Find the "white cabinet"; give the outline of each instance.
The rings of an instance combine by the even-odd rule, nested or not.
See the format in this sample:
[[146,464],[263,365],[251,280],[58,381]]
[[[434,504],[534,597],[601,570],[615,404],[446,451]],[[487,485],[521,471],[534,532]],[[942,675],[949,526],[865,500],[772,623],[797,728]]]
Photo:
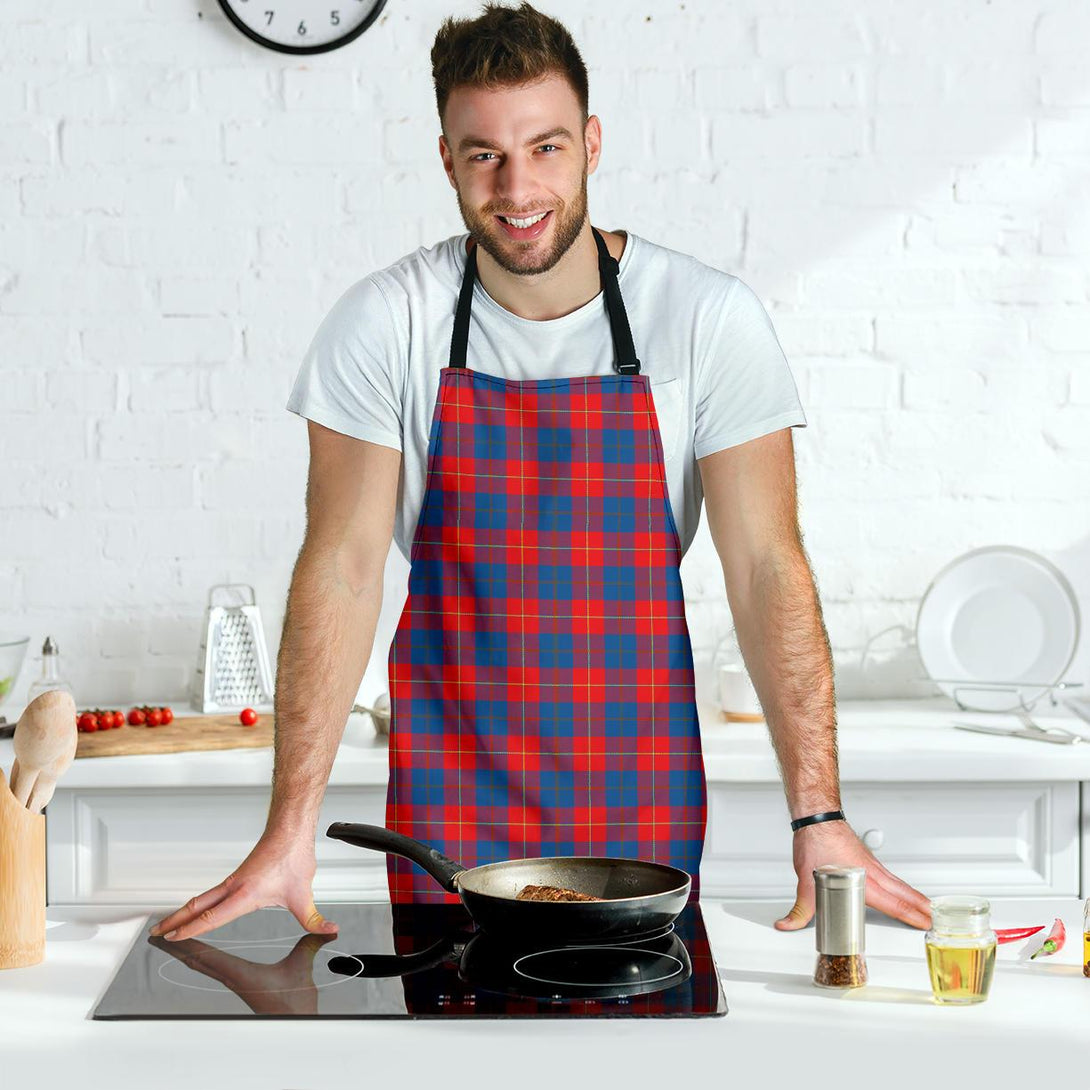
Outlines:
[[[1080,893],[1080,785],[1076,783],[962,783],[846,784],[842,787],[843,810],[853,827],[887,868],[926,894],[975,893],[987,896],[1074,896]],[[709,787],[709,820],[702,871],[702,891],[712,896],[759,897],[793,896],[796,882],[790,856],[792,834],[782,789],[778,784],[716,784]]]
[[[1078,895],[1080,891],[1080,784],[1072,783],[847,783],[842,790],[844,808],[852,825],[889,869],[927,894],[976,893],[988,896]],[[176,906],[223,880],[246,856],[263,830],[269,797],[268,788],[128,788],[58,790],[47,809],[48,899],[51,904],[102,903]],[[791,861],[792,836],[782,788],[778,783],[719,783],[709,784],[709,819],[701,881],[704,895],[793,899],[796,883]],[[329,786],[318,821],[316,901],[361,900],[386,897],[385,856],[324,837],[324,831],[334,820],[384,824],[385,786]]]
[[[57,792],[47,808],[47,899],[50,904],[90,903],[178,905],[222,881],[244,860],[264,829],[269,799],[269,789],[249,788],[82,789]],[[318,867],[314,887],[316,900],[366,900],[386,897],[385,855],[324,837],[325,829],[335,820],[384,824],[385,787],[328,787],[320,813],[316,849]]]

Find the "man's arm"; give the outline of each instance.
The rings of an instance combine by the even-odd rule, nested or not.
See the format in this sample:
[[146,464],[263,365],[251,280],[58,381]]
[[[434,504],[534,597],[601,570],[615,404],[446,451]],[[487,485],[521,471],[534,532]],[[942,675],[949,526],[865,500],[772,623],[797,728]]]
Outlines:
[[287,907],[308,932],[330,934],[337,924],[324,920],[313,901],[313,879],[316,872],[315,834],[320,805],[347,717],[372,648],[382,598],[383,572],[392,537],[400,451],[348,437],[310,422],[311,457],[307,495],[307,525],[305,539],[293,572],[279,656],[275,700],[275,750],[272,798],[264,832],[245,860],[224,881],[196,896],[156,924],[151,933],[175,942],[201,935],[255,909],[277,905]]
[[831,653],[811,572],[798,528],[794,460],[790,429],[785,429],[713,454],[699,461],[711,535],[723,567],[728,600],[746,667],[760,698],[781,770],[791,818],[840,808],[834,693]]
[[384,568],[392,537],[401,453],[394,449],[345,436],[308,421],[311,453],[306,501],[307,523],[305,538],[293,572],[278,659],[275,705],[275,742],[273,790],[265,834],[314,842],[319,809],[344,727],[372,650],[382,599]]
[[[791,429],[784,429],[708,456],[699,461],[711,535],[723,567],[728,600],[746,667],[758,694],[779,763],[791,819],[841,808],[836,739],[835,700],[831,652],[810,564],[803,547],[797,514],[797,494]],[[788,930],[806,925],[813,913],[813,868],[826,862],[867,866],[867,903],[920,928],[930,926],[929,899],[884,869],[843,821],[806,826],[794,834],[794,861],[799,884],[795,907],[776,925]]]

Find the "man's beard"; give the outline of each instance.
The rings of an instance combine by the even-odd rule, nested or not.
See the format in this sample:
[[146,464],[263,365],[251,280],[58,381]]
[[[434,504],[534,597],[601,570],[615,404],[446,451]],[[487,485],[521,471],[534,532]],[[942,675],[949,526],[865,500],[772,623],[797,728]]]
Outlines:
[[[466,228],[479,246],[504,270],[515,275],[535,275],[547,272],[554,267],[575,242],[587,217],[587,172],[585,164],[581,184],[575,202],[570,205],[562,204],[553,208],[552,243],[544,253],[534,253],[531,248],[537,243],[523,244],[506,236],[492,214],[482,215],[463,202],[460,190],[456,190],[459,208]],[[525,252],[520,248],[524,245],[528,246]]]

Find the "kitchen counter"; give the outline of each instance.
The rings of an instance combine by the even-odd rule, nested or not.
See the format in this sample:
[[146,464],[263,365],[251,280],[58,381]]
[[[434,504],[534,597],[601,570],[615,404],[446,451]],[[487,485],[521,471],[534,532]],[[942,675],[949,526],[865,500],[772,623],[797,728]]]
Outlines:
[[[1090,745],[1062,746],[953,730],[951,724],[957,721],[1016,727],[1013,716],[984,713],[958,712],[952,699],[941,697],[923,700],[845,701],[838,706],[840,770],[844,782],[933,782],[937,780],[1027,782],[1090,781]],[[269,786],[272,770],[272,750],[265,748],[78,759],[63,776],[62,788],[226,786]],[[779,775],[765,723],[723,723],[715,707],[700,705],[699,711],[707,779],[714,783],[779,783]],[[386,784],[388,772],[388,750],[384,739],[377,738],[368,716],[350,716],[328,783],[334,786]],[[1034,719],[1043,726],[1063,726],[1090,739],[1090,725],[1065,709],[1052,709],[1043,704]],[[12,740],[0,739],[0,765],[9,770],[13,757]],[[0,711],[15,720],[22,710],[9,706]],[[194,713],[176,710],[178,718]]]
[[0,1063],[4,1085],[35,1087],[142,1087],[226,1090],[379,1086],[636,1088],[715,1083],[780,1087],[1023,1086],[1028,1080],[1082,1078],[1087,1063],[1090,983],[1080,972],[1082,904],[1073,898],[993,902],[993,926],[1016,926],[1064,918],[1070,936],[1066,948],[1049,959],[1028,962],[1034,939],[1000,948],[990,1000],[974,1008],[941,1008],[931,1001],[921,933],[876,915],[867,922],[869,985],[843,994],[813,988],[814,929],[779,934],[771,926],[783,903],[704,900],[704,913],[729,1008],[726,1018],[683,1020],[442,1021],[282,1020],[95,1022],[91,1012],[154,907],[89,906],[50,908],[45,961],[34,967],[0,972]]

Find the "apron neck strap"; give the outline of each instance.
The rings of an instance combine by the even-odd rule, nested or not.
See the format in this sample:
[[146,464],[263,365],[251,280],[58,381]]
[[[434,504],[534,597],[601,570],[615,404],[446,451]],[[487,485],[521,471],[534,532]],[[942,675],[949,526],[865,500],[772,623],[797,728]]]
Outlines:
[[[619,374],[634,375],[640,373],[640,362],[636,355],[629,324],[618,282],[619,263],[609,253],[600,231],[592,227],[592,232],[597,246],[600,280],[610,323],[615,357],[613,367]],[[450,353],[450,368],[463,368],[467,366],[468,339],[470,311],[474,285],[477,277],[476,242],[469,250],[457,304]]]

